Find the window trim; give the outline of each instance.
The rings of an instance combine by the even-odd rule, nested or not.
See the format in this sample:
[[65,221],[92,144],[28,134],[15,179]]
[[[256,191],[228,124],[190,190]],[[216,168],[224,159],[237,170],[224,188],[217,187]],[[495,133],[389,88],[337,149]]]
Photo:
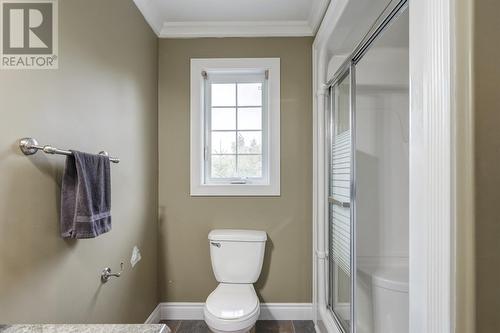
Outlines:
[[[191,59],[191,102],[190,111],[191,115],[190,126],[191,139],[190,148],[191,163],[190,178],[190,196],[280,196],[280,58],[229,58],[223,59],[217,58],[215,59]],[[256,72],[268,70],[267,89],[267,100],[262,101],[265,103],[266,115],[263,121],[263,136],[267,134],[267,144],[265,148],[263,138],[263,152],[267,149],[267,161],[262,161],[267,164],[267,178],[264,182],[240,184],[205,183],[205,142],[207,133],[205,107],[205,80],[201,72],[226,71],[243,71]],[[267,126],[267,133],[264,133],[264,122]]]

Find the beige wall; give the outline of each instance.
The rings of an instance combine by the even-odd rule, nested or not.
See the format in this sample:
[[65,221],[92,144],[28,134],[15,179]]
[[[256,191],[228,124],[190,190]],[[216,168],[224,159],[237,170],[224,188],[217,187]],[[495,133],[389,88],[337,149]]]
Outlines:
[[[159,130],[160,172],[159,192],[161,224],[159,261],[161,301],[203,301],[216,286],[211,268],[207,235],[210,230],[216,228],[251,228],[264,230],[270,235],[263,270],[256,289],[264,302],[311,302],[312,242],[311,202],[312,158],[312,38],[227,38],[222,39],[164,39],[160,41],[159,63],[160,69],[159,96]],[[201,58],[207,57],[281,57],[281,197],[269,198],[192,198],[189,194],[189,152],[190,58]]]
[[[101,322],[144,322],[157,303],[157,226],[157,39],[131,0],[59,0],[60,70],[0,71],[0,323],[31,322],[64,322],[68,323]],[[113,231],[96,239],[71,241],[60,239],[58,227],[60,182],[65,157],[39,154],[28,158],[19,152],[16,140],[23,136],[33,136],[43,144],[94,152],[104,149],[121,158],[122,162],[112,166]],[[120,261],[125,261],[125,271],[122,277],[101,285],[99,273],[106,265],[118,270]],[[142,249],[143,259],[133,270],[128,262],[132,248],[136,244]]]
[[500,61],[500,46],[498,42],[498,35],[500,31],[500,2],[496,0],[475,0],[475,21],[474,48],[475,66],[474,70],[475,90],[475,105],[476,195],[476,251],[477,333],[484,333],[500,332],[500,290],[498,276],[500,272],[500,211],[497,206],[500,198]]
[[455,146],[461,148],[456,150],[454,159],[452,163],[455,167],[453,180],[456,193],[454,200],[456,206],[454,219],[455,257],[454,268],[456,276],[454,288],[455,305],[454,324],[456,333],[475,333],[476,321],[475,314],[476,310],[475,293],[475,232],[474,201],[475,197],[474,180],[474,166],[475,162],[474,149],[474,139],[473,78],[472,71],[473,19],[473,10],[474,0],[456,0],[455,5],[454,25],[456,29],[455,33],[457,37],[454,42],[454,72],[455,80],[454,87],[455,95],[454,116],[455,120],[453,141]]

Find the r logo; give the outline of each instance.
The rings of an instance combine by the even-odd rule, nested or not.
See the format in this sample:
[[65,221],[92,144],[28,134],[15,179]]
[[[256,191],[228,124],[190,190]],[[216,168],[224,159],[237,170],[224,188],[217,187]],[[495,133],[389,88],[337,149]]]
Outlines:
[[52,47],[53,43],[52,35],[53,31],[52,16],[52,3],[3,3],[3,54],[52,54]]
[[5,69],[54,69],[58,67],[58,59],[57,55],[58,51],[57,10],[57,0],[0,0],[1,35],[0,52],[1,59],[0,68]]

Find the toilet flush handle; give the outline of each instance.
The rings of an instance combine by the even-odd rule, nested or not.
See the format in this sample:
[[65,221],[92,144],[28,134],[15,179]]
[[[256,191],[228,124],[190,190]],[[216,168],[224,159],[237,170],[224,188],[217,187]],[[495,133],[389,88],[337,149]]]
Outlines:
[[220,248],[221,246],[221,244],[217,242],[210,242],[212,246],[214,246]]

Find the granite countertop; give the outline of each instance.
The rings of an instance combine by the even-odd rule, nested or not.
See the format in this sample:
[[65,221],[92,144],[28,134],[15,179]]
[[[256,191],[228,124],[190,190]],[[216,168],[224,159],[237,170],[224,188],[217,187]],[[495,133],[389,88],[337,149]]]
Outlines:
[[59,324],[61,325],[53,324],[21,324],[17,325],[0,325],[0,332],[3,333],[169,333],[170,331],[166,325],[162,324],[84,324]]

